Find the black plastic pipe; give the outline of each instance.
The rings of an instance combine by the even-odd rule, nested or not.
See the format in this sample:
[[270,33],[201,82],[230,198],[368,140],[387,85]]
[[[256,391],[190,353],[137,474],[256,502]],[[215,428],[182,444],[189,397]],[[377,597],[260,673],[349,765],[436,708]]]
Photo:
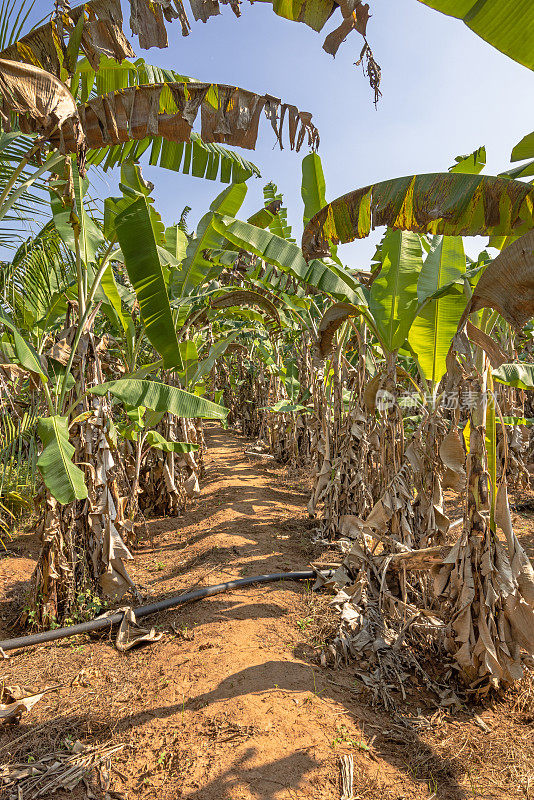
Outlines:
[[[181,595],[168,598],[149,604],[134,609],[135,618],[139,619],[157,612],[198,600],[233,589],[257,584],[291,580],[307,580],[316,578],[316,574],[313,570],[293,572],[268,574],[239,579],[198,589]],[[0,647],[4,652],[20,648],[33,646],[76,635],[111,627],[121,622],[124,612],[121,611],[106,617],[101,617],[79,624],[12,639],[0,642]]]

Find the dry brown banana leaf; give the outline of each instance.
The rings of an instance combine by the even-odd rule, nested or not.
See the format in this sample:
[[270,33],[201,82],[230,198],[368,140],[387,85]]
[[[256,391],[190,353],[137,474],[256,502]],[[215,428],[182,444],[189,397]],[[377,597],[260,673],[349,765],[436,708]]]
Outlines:
[[226,308],[247,305],[253,305],[263,310],[273,321],[277,328],[281,328],[281,322],[278,310],[272,301],[258,292],[247,290],[238,290],[227,292],[211,300],[211,307],[216,310]]
[[[313,3],[308,0],[302,0],[292,6],[273,3],[273,10],[277,15],[289,20],[304,23],[319,33],[338,7],[341,10],[342,20],[339,26],[326,37],[323,47],[327,53],[335,55],[340,45],[353,29],[365,37],[369,16],[369,5],[361,0],[342,0],[338,3],[333,0],[317,0]],[[150,0],[130,0],[131,7],[136,9],[136,16],[142,14],[145,19],[149,12],[140,7],[152,7],[152,14],[158,21],[147,19],[147,23],[150,27],[154,40],[152,44],[144,44],[140,41],[141,47],[162,46],[157,43],[158,37],[162,35],[159,30],[163,24],[161,10],[168,21],[178,17],[182,24],[182,34],[187,35],[190,28],[186,13],[181,0],[174,0],[176,11],[172,8],[172,0],[159,0],[155,3],[150,3]],[[220,3],[231,7],[236,16],[240,16],[240,0],[190,0],[191,9],[195,20],[205,22],[211,17],[221,14]],[[153,6],[161,6],[158,14]]]
[[123,617],[116,637],[115,646],[119,652],[126,652],[141,644],[158,642],[162,637],[163,633],[156,633],[155,628],[146,628],[140,625],[136,618],[134,611],[130,606],[124,610]]
[[248,350],[246,346],[238,343],[232,342],[227,346],[225,351],[225,355],[232,355],[236,354],[247,357],[248,353]]
[[[59,54],[67,45],[69,36],[82,16],[84,20],[81,41],[81,52],[86,55],[92,67],[98,69],[101,54],[119,61],[136,56],[121,27],[123,22],[120,0],[92,0],[70,10],[61,16],[61,26],[56,18],[36,28],[0,53],[1,58],[33,64],[59,77],[61,64]],[[58,43],[64,47],[58,50]]]
[[75,101],[66,85],[52,74],[36,66],[0,58],[0,95],[2,102],[0,117],[3,123],[9,125],[10,112],[18,113],[22,128],[29,127],[32,131],[46,137],[55,136],[61,148],[64,143],[64,130],[68,129],[68,133],[71,151],[79,153],[84,149],[84,138]]
[[464,466],[466,457],[464,449],[457,427],[455,425],[444,438],[441,443],[439,450],[440,457],[446,469],[443,481],[443,487],[452,489],[459,492],[465,488],[466,474]]
[[494,369],[509,361],[509,357],[504,352],[497,342],[490,336],[478,328],[467,320],[466,333],[471,342],[481,347],[486,353],[490,361],[491,365]]
[[451,235],[503,235],[522,234],[534,226],[534,187],[520,181],[490,176],[454,173],[433,173],[403,177],[377,183],[348,193],[326,205],[309,221],[303,233],[302,250],[306,260],[330,255],[330,244],[346,243],[366,236],[376,227],[384,226],[423,233]]
[[[168,82],[132,87],[93,98],[77,108],[89,149],[124,143],[134,139],[139,140],[151,135],[160,136],[172,142],[187,142],[199,112],[201,112],[201,136],[204,142],[216,142],[251,149],[255,147],[261,113],[264,109],[275,130],[277,139],[282,147],[282,131],[284,119],[288,119],[290,149],[300,150],[306,136],[308,145],[314,149],[319,145],[319,133],[311,121],[311,115],[269,96],[261,96],[240,88],[217,84]],[[74,129],[70,134],[65,130],[64,137],[67,151],[75,151]]]
[[[534,230],[530,230],[503,250],[486,268],[478,283],[459,323],[460,330],[470,314],[484,307],[489,307],[496,310],[519,332],[534,315]],[[509,359],[505,357],[503,363]]]
[[317,339],[317,351],[323,359],[332,351],[334,338],[336,331],[348,318],[360,315],[362,310],[357,306],[349,303],[338,302],[331,306],[324,314],[318,326]]
[[[59,77],[60,71],[60,51],[66,52],[69,37],[80,19],[84,19],[81,42],[81,49],[96,70],[102,54],[120,61],[135,56],[132,48],[123,31],[123,19],[120,0],[91,0],[62,13],[60,18],[55,17],[49,22],[35,29],[1,53],[1,58],[35,64]],[[305,0],[290,10],[286,4],[283,10],[273,6],[275,13],[287,19],[304,23],[319,32],[337,8],[341,9],[343,19],[339,27],[327,36],[324,45],[326,51],[335,55],[340,44],[352,30],[356,30],[365,38],[370,6],[361,0],[344,0],[339,4],[333,0],[317,0],[312,4]],[[188,35],[191,28],[184,5],[183,0],[130,0],[130,28],[139,39],[141,49],[156,47],[163,48],[168,46],[166,23],[179,19],[183,35]],[[206,22],[209,18],[220,14],[219,0],[189,0],[194,19]],[[220,0],[225,5],[230,5],[236,16],[240,16],[239,0]]]
[[33,707],[44,695],[61,687],[57,686],[48,688],[38,693],[26,694],[17,686],[15,687],[3,686],[0,695],[0,699],[8,702],[0,702],[0,719],[5,723],[9,723],[18,722],[23,714],[30,711]]

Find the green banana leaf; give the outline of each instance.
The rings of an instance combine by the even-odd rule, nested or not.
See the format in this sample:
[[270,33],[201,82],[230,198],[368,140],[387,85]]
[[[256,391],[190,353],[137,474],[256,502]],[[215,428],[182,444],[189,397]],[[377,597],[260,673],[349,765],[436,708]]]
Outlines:
[[183,366],[183,370],[179,372],[181,383],[187,388],[194,388],[195,384],[192,381],[192,377],[197,369],[199,361],[199,356],[196,344],[193,340],[189,339],[179,343]]
[[164,452],[170,452],[182,454],[199,450],[199,445],[193,443],[172,441],[165,440],[165,438],[157,431],[152,430],[147,432],[145,438],[145,442],[150,446]]
[[114,168],[127,160],[137,160],[150,148],[149,164],[207,180],[236,184],[245,182],[252,176],[261,177],[261,172],[257,166],[240,155],[216,143],[204,142],[194,130],[190,135],[191,141],[183,143],[169,141],[159,136],[151,137],[89,151],[87,161],[90,165],[101,166],[104,171]]
[[290,413],[313,414],[313,408],[308,407],[300,404],[293,404],[288,400],[282,399],[272,406],[267,407],[267,410],[273,413]]
[[511,2],[503,0],[446,0],[419,0],[424,4],[442,13],[462,20],[475,33],[491,45],[512,59],[529,68],[534,70],[534,9],[531,0],[515,0]]
[[[510,160],[513,162],[520,161],[527,159],[534,159],[534,132],[525,136],[513,149]],[[531,160],[526,163],[505,171],[500,174],[516,179],[534,176],[534,160]]]
[[264,229],[270,227],[274,219],[275,215],[267,208],[265,207],[256,212],[247,219],[247,223],[248,222],[256,227]]
[[292,236],[292,229],[287,220],[287,209],[283,205],[283,195],[279,193],[276,185],[271,181],[263,188],[264,200],[266,206],[276,202],[279,206],[278,211],[269,225],[269,230],[274,234],[288,241],[295,243],[295,239]]
[[85,499],[88,495],[83,471],[71,461],[75,450],[69,439],[68,418],[59,416],[38,418],[38,434],[43,444],[43,450],[37,461],[37,465],[43,478],[44,483],[56,500],[63,505],[67,504],[75,500]]
[[216,214],[213,224],[217,231],[235,245],[255,254],[267,262],[290,274],[300,281],[335,296],[340,296],[356,303],[365,302],[359,291],[359,286],[356,280],[346,271],[333,264],[329,265],[315,259],[307,264],[299,247],[295,244],[273,234],[269,231],[257,228],[245,222]]
[[503,384],[521,389],[530,390],[534,389],[534,364],[519,362],[517,363],[507,363],[503,364],[492,372],[494,379]]
[[126,332],[128,323],[123,313],[121,300],[111,265],[109,265],[104,272],[101,281],[101,289],[114,310],[121,325]]
[[366,237],[373,228],[385,226],[422,233],[453,235],[507,235],[524,233],[534,226],[534,187],[526,183],[493,176],[451,173],[432,173],[391,179],[350,192],[326,205],[310,221],[303,232],[302,252],[307,260],[329,253],[329,243],[343,243]]
[[423,265],[422,258],[422,248],[420,238],[417,234],[396,230],[388,230],[383,240],[381,249],[382,267],[378,276],[373,282],[369,296],[369,308],[374,320],[383,345],[390,352],[399,349],[404,343],[418,309],[417,282]]
[[147,337],[153,346],[163,359],[165,369],[182,368],[182,362],[178,342],[166,287],[149,212],[147,197],[140,196],[115,218],[115,227],[129,277],[136,293]]
[[311,153],[304,157],[302,164],[301,196],[304,203],[303,221],[305,226],[309,221],[322,207],[326,205],[326,185],[320,156],[316,153]]
[[38,353],[30,343],[25,341],[15,325],[6,317],[0,313],[0,323],[4,324],[12,333],[14,346],[14,353],[21,366],[29,371],[38,375],[44,383],[48,383],[48,375],[43,369]]
[[213,268],[213,264],[205,259],[203,254],[205,250],[222,248],[225,238],[214,228],[214,219],[216,213],[233,216],[239,211],[247,193],[247,186],[243,183],[231,185],[217,196],[210,206],[209,212],[202,217],[198,226],[195,237],[187,245],[186,256],[183,261],[181,271],[177,274],[173,284],[173,292],[179,296],[183,296],[201,284],[207,275]]
[[515,426],[519,425],[527,427],[532,427],[534,424],[534,418],[529,418],[513,416],[503,416],[503,421],[505,425]]
[[179,225],[176,224],[165,228],[165,249],[171,253],[176,262],[181,263],[186,255],[188,240],[186,233],[181,229]]
[[124,379],[108,382],[89,389],[89,392],[98,396],[103,396],[108,392],[113,396],[131,407],[144,406],[155,411],[165,411],[180,417],[214,419],[224,420],[229,412],[227,409],[208,400],[175,387],[169,386],[158,382],[146,380]]
[[467,174],[479,174],[484,168],[486,164],[486,149],[484,146],[479,148],[469,155],[460,156],[456,157],[454,165],[449,168],[449,172]]
[[522,137],[521,141],[513,148],[510,161],[514,162],[524,160],[530,158],[534,158],[534,131]]
[[233,332],[228,336],[212,345],[206,358],[199,363],[196,371],[191,379],[191,386],[194,386],[201,382],[206,375],[211,371],[218,358],[222,357],[228,347],[236,338],[240,332],[238,330]]
[[[452,339],[456,332],[458,323],[466,304],[466,299],[463,292],[456,291],[429,302],[420,310],[410,329],[408,340],[417,357],[422,372],[425,378],[434,384],[438,383],[446,372],[446,357]],[[420,304],[446,284],[456,281],[465,273],[466,262],[462,237],[435,237],[432,248],[423,265],[417,287],[418,300]]]

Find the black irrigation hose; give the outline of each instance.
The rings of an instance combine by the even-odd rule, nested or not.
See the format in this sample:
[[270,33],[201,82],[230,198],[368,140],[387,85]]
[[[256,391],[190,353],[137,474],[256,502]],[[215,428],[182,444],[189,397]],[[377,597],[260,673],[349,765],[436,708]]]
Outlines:
[[[134,612],[137,619],[174,607],[198,600],[233,589],[258,584],[289,580],[307,580],[316,578],[316,574],[313,570],[293,572],[268,574],[239,579],[220,584],[207,587],[138,607]],[[124,612],[121,611],[106,617],[102,617],[72,626],[50,630],[39,633],[0,642],[0,649],[6,651],[31,646],[110,627],[121,622]]]

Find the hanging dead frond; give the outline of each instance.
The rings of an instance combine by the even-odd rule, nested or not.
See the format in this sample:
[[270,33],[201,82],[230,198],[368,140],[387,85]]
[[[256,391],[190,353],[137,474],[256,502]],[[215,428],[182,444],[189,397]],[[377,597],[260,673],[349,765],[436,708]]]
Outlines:
[[[35,64],[59,76],[59,53],[65,54],[69,38],[79,20],[83,19],[81,48],[93,67],[97,69],[101,54],[120,60],[135,55],[123,32],[120,0],[91,0],[72,9],[67,2],[56,3],[56,12],[51,21],[35,29],[0,55],[6,58]],[[340,45],[352,30],[357,30],[365,39],[370,6],[361,0],[317,0],[312,4],[305,1],[293,9],[287,6],[280,8],[273,1],[273,9],[276,14],[292,21],[301,22],[319,32],[339,7],[343,18],[340,25],[326,37],[323,47],[325,51],[335,56]],[[166,24],[178,19],[182,28],[182,35],[187,36],[191,28],[183,0],[130,0],[130,28],[139,39],[141,49],[168,47]],[[189,0],[194,20],[207,22],[209,18],[221,14],[220,3],[231,7],[236,17],[241,16],[239,0]],[[373,87],[372,73],[378,73],[378,84],[380,72],[366,43],[369,54],[366,68]]]
[[457,427],[453,426],[441,443],[439,450],[440,457],[446,470],[443,481],[443,486],[460,492],[465,487],[466,473],[464,468],[466,455],[462,443]]
[[[283,124],[287,117],[290,149],[300,150],[306,136],[308,145],[314,149],[319,145],[319,133],[311,121],[311,115],[268,95],[261,96],[247,90],[219,84],[167,82],[128,88],[93,98],[77,108],[89,149],[125,143],[133,139],[139,140],[149,136],[160,136],[171,142],[188,142],[199,110],[201,114],[201,136],[204,142],[217,142],[254,150],[262,109],[269,119],[281,147]],[[76,141],[73,129],[70,136],[66,130],[64,136],[67,150],[74,151]]]
[[366,39],[360,54],[360,58],[355,62],[355,66],[360,66],[361,64],[365,76],[368,77],[371,87],[374,92],[374,102],[376,107],[382,94],[380,90],[381,76],[381,68],[374,58],[373,53]]
[[317,349],[321,357],[324,358],[332,351],[335,333],[342,324],[349,318],[361,314],[361,310],[358,306],[348,303],[339,302],[334,304],[326,311],[321,320],[318,327],[317,338]]
[[466,333],[471,342],[481,347],[485,352],[488,357],[493,368],[497,368],[508,361],[509,357],[504,352],[498,343],[490,336],[472,324],[471,322],[467,321],[466,328]]
[[[486,268],[476,286],[459,324],[460,330],[470,314],[484,307],[489,307],[498,311],[519,333],[523,327],[534,315],[534,230],[530,230],[502,251]],[[503,363],[509,358],[505,357]]]
[[76,152],[80,157],[80,168],[83,172],[83,158],[85,151],[85,139],[81,126],[77,107],[67,86],[52,74],[31,64],[24,64],[0,58],[0,94],[3,104],[3,111],[1,115],[5,120],[10,112],[18,113],[21,128],[28,128],[46,138],[53,136],[57,138],[60,151],[65,152],[64,130],[68,130],[70,152]]
[[335,56],[341,44],[352,30],[357,30],[364,38],[366,34],[367,24],[370,15],[368,4],[363,4],[362,0],[340,0],[339,7],[343,17],[342,23],[333,31],[327,36],[323,45],[323,49],[328,53]]
[[[99,67],[100,57],[104,55],[118,61],[135,56],[133,49],[123,33],[122,25],[123,21],[120,0],[92,0],[69,10],[64,3],[60,13],[49,22],[36,28],[0,53],[0,58],[36,65],[58,77],[61,70],[60,53],[66,51],[70,36],[79,23],[82,27],[80,49],[95,70]],[[64,60],[63,66],[70,71],[74,70],[75,63],[69,64]]]
[[[292,7],[286,4],[283,8],[273,1],[273,11],[284,19],[304,23],[319,33],[338,7],[341,11],[342,21],[339,26],[326,37],[322,48],[328,53],[335,56],[341,44],[354,29],[365,37],[369,15],[369,5],[361,0],[342,0],[338,3],[334,0],[318,0],[313,3],[305,1]],[[182,0],[174,0],[176,11],[172,8],[172,0],[157,0],[156,4],[148,0],[130,0],[133,15],[142,16],[151,32],[150,40],[144,33],[143,44],[140,37],[140,47],[163,46],[157,43],[164,37],[161,30],[163,26],[162,11],[168,21],[178,17],[182,23],[182,32],[186,35],[185,29],[190,27],[187,21],[185,28],[183,18],[187,19]],[[239,0],[190,0],[191,9],[195,20],[207,22],[209,18],[221,14],[220,3],[230,6],[237,18],[241,15]]]
[[275,328],[279,330],[281,326],[281,322],[278,310],[272,301],[267,298],[266,296],[251,290],[235,290],[223,294],[211,300],[210,304],[212,309],[220,309],[241,306],[255,306],[264,311],[274,324]]

